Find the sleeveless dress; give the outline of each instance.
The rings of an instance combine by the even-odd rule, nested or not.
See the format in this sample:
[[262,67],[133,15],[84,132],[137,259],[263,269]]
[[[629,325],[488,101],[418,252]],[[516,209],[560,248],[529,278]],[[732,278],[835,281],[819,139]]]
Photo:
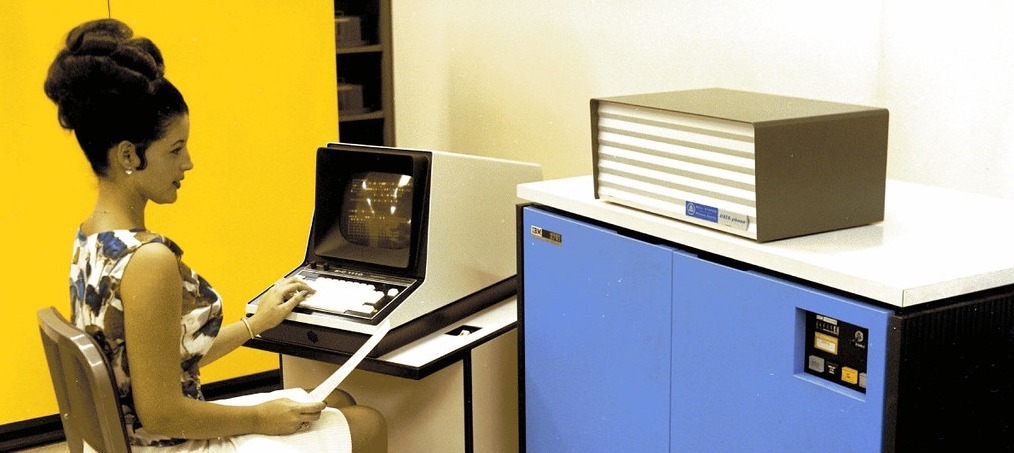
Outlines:
[[[123,308],[119,286],[123,273],[135,251],[147,244],[158,243],[168,248],[176,255],[182,282],[182,308],[180,352],[181,393],[188,398],[205,400],[201,390],[199,363],[210,348],[223,323],[222,301],[217,292],[199,275],[181,261],[183,250],[165,236],[143,230],[117,230],[88,235],[78,232],[75,239],[69,277],[72,314],[72,322],[93,337],[103,351],[113,370],[128,435],[134,451],[155,451],[165,453],[181,451],[223,452],[260,450],[269,447],[273,453],[293,451],[322,452],[351,452],[349,426],[340,410],[328,408],[310,429],[288,436],[247,435],[205,440],[174,439],[147,432],[135,412],[124,331]],[[281,392],[279,397],[288,397],[290,390]]]

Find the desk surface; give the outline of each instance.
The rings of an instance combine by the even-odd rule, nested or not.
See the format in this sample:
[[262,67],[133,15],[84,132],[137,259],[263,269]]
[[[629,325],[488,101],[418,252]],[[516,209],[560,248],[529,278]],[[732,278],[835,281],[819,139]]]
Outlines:
[[764,243],[594,199],[592,176],[584,176],[519,185],[518,192],[520,198],[606,223],[733,259],[896,306],[906,307],[1014,283],[1014,201],[994,198],[900,181],[888,180],[884,221],[870,225]]
[[[511,297],[494,305],[378,358],[366,358],[358,367],[359,369],[412,379],[421,379],[463,358],[473,349],[514,328],[517,321],[517,297]],[[257,338],[248,342],[247,346],[268,351],[336,364],[342,364],[349,358],[350,354],[305,347]],[[463,326],[472,327],[467,335],[450,335]]]

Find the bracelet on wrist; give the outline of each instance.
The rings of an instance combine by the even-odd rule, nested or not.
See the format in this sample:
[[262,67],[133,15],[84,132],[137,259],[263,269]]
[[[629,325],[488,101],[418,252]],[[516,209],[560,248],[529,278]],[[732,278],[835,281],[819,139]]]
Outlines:
[[255,339],[256,335],[255,335],[253,330],[250,325],[247,317],[243,316],[241,320],[244,325],[249,333],[250,339]]

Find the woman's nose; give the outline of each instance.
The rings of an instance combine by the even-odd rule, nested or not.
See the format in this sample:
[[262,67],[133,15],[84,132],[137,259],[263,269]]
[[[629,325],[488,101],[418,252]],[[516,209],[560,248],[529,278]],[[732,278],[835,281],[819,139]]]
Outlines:
[[194,164],[192,160],[188,149],[184,151],[184,156],[183,169],[184,171],[188,171],[194,168]]

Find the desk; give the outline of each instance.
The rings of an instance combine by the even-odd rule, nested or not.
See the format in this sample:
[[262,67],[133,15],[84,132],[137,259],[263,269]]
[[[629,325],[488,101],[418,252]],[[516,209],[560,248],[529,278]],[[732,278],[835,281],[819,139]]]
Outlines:
[[[384,414],[388,422],[390,452],[503,452],[518,451],[517,338],[515,328],[517,317],[516,298],[512,297],[381,357],[365,359],[340,387],[354,396],[359,404],[374,407]],[[348,359],[348,354],[306,348],[260,339],[250,341],[247,346],[279,353],[284,387],[314,388]],[[468,335],[451,335],[463,326],[471,328]]]

